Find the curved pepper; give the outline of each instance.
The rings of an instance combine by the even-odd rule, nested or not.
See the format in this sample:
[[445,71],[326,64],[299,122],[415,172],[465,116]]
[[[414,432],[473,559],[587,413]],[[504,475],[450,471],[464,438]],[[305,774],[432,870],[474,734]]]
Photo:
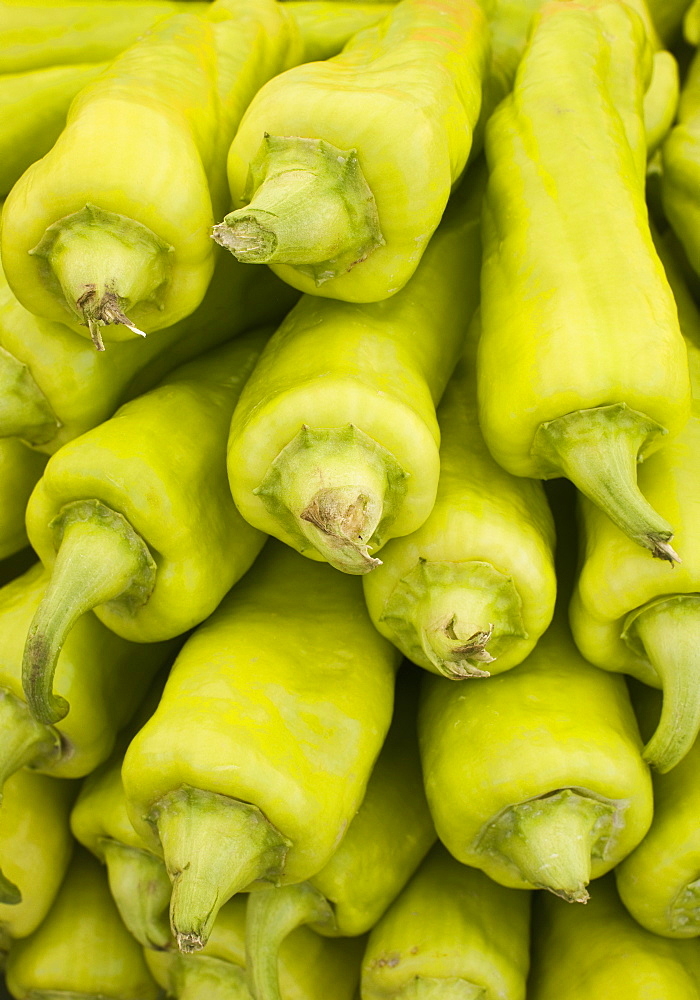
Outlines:
[[457,863],[439,843],[432,850],[408,885],[371,932],[363,961],[362,1000],[506,1000],[524,1000],[529,958],[529,920],[530,900],[526,893],[516,893],[497,884],[478,871]]
[[[25,525],[25,514],[28,501],[33,489],[43,473],[47,458],[33,451],[20,441],[15,439],[0,440],[0,560],[12,555],[27,545],[27,535]],[[0,366],[2,363],[2,356],[0,351]]]
[[639,487],[652,505],[677,526],[677,537],[685,558],[673,573],[640,555],[636,546],[590,503],[581,499],[582,545],[582,567],[570,608],[571,627],[578,647],[588,660],[603,669],[624,672],[664,691],[664,706],[658,729],[644,750],[644,757],[661,772],[670,771],[690,748],[700,729],[700,535],[696,504],[700,487],[700,315],[672,262],[661,247],[667,271],[673,286],[688,352],[693,392],[692,416],[678,437],[640,466]]
[[303,923],[309,924],[319,934],[331,936],[357,936],[370,930],[401,890],[435,840],[435,831],[425,798],[416,733],[417,679],[408,667],[398,675],[393,722],[369,780],[365,795],[341,842],[325,867],[308,881],[250,894],[246,922],[246,966],[252,991],[257,1000],[283,1000],[285,995],[281,969],[282,947],[291,942],[287,936]]
[[482,333],[478,361],[479,416],[484,438],[495,459],[512,474],[542,478],[566,476],[638,543],[669,562],[678,558],[669,543],[674,529],[647,504],[636,484],[636,464],[681,430],[688,416],[690,399],[687,362],[672,295],[651,239],[644,193],[646,143],[641,104],[651,66],[651,49],[641,20],[626,5],[602,0],[547,5],[539,16],[517,73],[514,91],[493,114],[486,128],[486,152],[491,172],[484,207],[484,264],[482,274]]
[[329,861],[361,801],[391,719],[396,651],[371,627],[358,581],[302,557],[279,543],[270,543],[247,575],[186,644],[171,673],[157,712],[129,746],[122,771],[131,822],[153,851],[163,854],[173,885],[171,923],[182,951],[200,950],[206,942],[219,909],[231,896],[260,880],[286,885],[312,878]]
[[396,1],[372,0],[365,2],[343,2],[343,0],[285,0],[285,9],[291,13],[298,25],[304,48],[304,62],[308,62],[327,59],[338,54],[351,38],[359,31],[374,24],[393,11]]
[[[698,226],[700,218],[700,199],[697,194],[700,181],[700,55],[696,54],[690,64],[682,85],[678,107],[677,122],[662,146],[662,164],[661,187],[663,209],[667,218],[681,242],[690,263],[696,273],[700,275],[700,241],[698,237]],[[696,41],[700,42],[700,17],[696,37]]]
[[[251,896],[236,896],[222,907],[208,943],[202,951],[195,954],[184,954],[173,951],[145,951],[146,961],[155,979],[168,995],[184,1000],[252,1000],[244,967],[246,911]],[[359,969],[363,940],[327,940],[305,928],[298,928],[283,942],[280,955],[280,980],[283,1000],[353,1000],[359,979]]]
[[413,532],[428,516],[435,502],[439,472],[439,429],[434,411],[462,348],[465,329],[478,302],[480,262],[479,224],[482,186],[478,172],[471,186],[468,179],[429,246],[417,272],[404,290],[385,303],[361,305],[303,297],[269,342],[241,396],[233,416],[228,447],[229,482],[237,506],[249,522],[288,543],[312,559],[324,559],[345,572],[363,575],[380,563],[372,555],[388,538]]
[[643,109],[644,124],[647,141],[647,156],[650,160],[666,137],[674,123],[679,101],[679,69],[675,57],[665,49],[654,53],[652,77],[644,96]]
[[101,350],[104,326],[114,326],[110,339],[122,340],[167,327],[192,312],[204,296],[214,267],[214,246],[209,237],[214,206],[223,205],[225,182],[221,157],[247,104],[262,82],[301,56],[301,46],[292,17],[271,0],[221,0],[210,7],[208,18],[182,13],[163,20],[122,54],[93,83],[84,88],[72,104],[66,128],[48,154],[30,168],[11,191],[4,208],[2,234],[3,265],[14,293],[27,309],[90,337]]
[[599,881],[595,895],[586,907],[563,907],[544,893],[535,899],[532,966],[528,987],[528,1000],[589,1000],[593,997],[617,997],[621,1000],[641,1000],[646,997],[671,998],[675,1000],[695,1000],[700,989],[700,943],[665,940],[641,928],[626,912],[615,892],[614,879],[611,875]]
[[73,847],[68,820],[69,811],[76,792],[74,783],[38,774],[26,768],[14,773],[4,784],[0,808],[0,942],[25,937],[34,932],[49,911],[69,863]]
[[268,263],[288,284],[315,295],[357,302],[375,302],[392,295],[407,283],[444,211],[451,190],[466,165],[481,104],[481,88],[488,61],[488,26],[480,5],[472,0],[403,0],[381,24],[357,34],[335,59],[300,66],[270,81],[252,101],[228,153],[228,177],[234,209],[214,231],[214,238],[246,263]]
[[173,372],[157,389],[123,406],[113,418],[67,445],[52,457],[27,509],[28,532],[35,550],[52,572],[50,589],[30,627],[24,659],[24,684],[28,702],[39,720],[53,723],[64,716],[68,707],[52,696],[51,681],[57,655],[75,620],[93,607],[101,621],[120,636],[144,643],[177,637],[209,616],[230,587],[245,573],[264,544],[265,537],[241,518],[227,488],[224,455],[229,424],[240,390],[257,359],[268,331],[255,331],[239,338]]
[[526,661],[517,669],[466,687],[428,676],[418,722],[426,792],[439,838],[459,861],[483,870],[496,881],[511,888],[545,888],[569,901],[586,902],[588,882],[610,870],[640,842],[653,819],[650,772],[642,760],[639,734],[623,679],[593,668],[579,656],[560,612]]
[[556,589],[553,560],[554,526],[541,484],[512,476],[496,464],[487,449],[478,425],[474,365],[480,325],[474,320],[465,353],[458,364],[436,414],[441,432],[439,485],[435,505],[426,522],[413,534],[391,541],[382,549],[382,566],[363,578],[365,596],[374,625],[417,665],[453,679],[499,673],[518,664],[527,656],[552,619]]
[[7,986],[12,995],[20,1000],[30,996],[39,1000],[55,1000],[60,996],[72,1000],[157,1000],[159,991],[146,966],[141,947],[128,933],[110,896],[106,878],[98,863],[86,852],[78,847],[56,900],[46,919],[34,934],[14,944],[7,961]]
[[126,725],[141,701],[155,673],[173,653],[173,643],[134,645],[114,635],[91,614],[82,616],[69,636],[59,658],[55,679],[58,695],[70,703],[71,711],[56,727],[36,722],[24,700],[21,675],[22,652],[29,626],[50,580],[40,564],[35,564],[29,571],[0,590],[0,729],[3,735],[0,745],[0,787],[11,774],[26,765],[47,774],[63,778],[83,777],[108,757],[113,747],[117,732]]

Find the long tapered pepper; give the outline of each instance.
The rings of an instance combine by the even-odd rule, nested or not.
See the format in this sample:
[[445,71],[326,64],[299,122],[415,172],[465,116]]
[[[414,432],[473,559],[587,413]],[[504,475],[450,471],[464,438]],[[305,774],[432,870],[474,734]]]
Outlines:
[[157,1000],[159,991],[146,966],[141,947],[128,933],[110,896],[106,878],[97,861],[81,848],[77,848],[72,862],[54,905],[38,931],[12,946],[7,963],[7,985],[14,998],[21,1000],[30,996],[39,1000],[55,1000],[59,997],[87,1000]]
[[[25,526],[25,511],[31,493],[42,474],[46,463],[45,456],[38,454],[16,439],[0,440],[0,559],[4,559],[17,552],[27,545],[27,536]],[[0,366],[3,358],[0,351]]]
[[255,1000],[284,1000],[285,994],[281,972],[282,946],[296,927],[308,923],[320,934],[332,936],[357,936],[370,930],[403,887],[435,840],[435,833],[425,797],[416,734],[417,678],[405,667],[398,676],[394,717],[388,736],[370,777],[364,798],[342,841],[325,867],[309,881],[250,894],[246,920],[246,966]]
[[396,650],[374,630],[365,609],[359,581],[302,557],[276,542],[270,542],[249,573],[187,642],[170,675],[158,710],[128,748],[122,771],[131,822],[154,851],[163,854],[173,885],[171,920],[181,951],[197,951],[205,945],[220,906],[231,896],[261,880],[285,885],[310,879],[326,865],[360,804],[391,718]]
[[365,595],[374,625],[419,666],[454,679],[502,672],[524,660],[548,625],[553,612],[556,587],[553,561],[554,527],[541,484],[509,475],[492,459],[478,427],[474,367],[479,325],[475,320],[469,333],[467,348],[454,373],[437,412],[441,433],[439,482],[436,503],[427,521],[413,534],[391,541],[382,549],[382,566],[363,578]]
[[228,153],[228,177],[234,209],[214,231],[215,238],[245,262],[267,263],[287,282],[307,293],[358,302],[371,302],[386,298],[403,287],[412,274],[444,210],[451,189],[465,168],[481,103],[481,88],[488,57],[488,25],[479,4],[470,0],[405,0],[379,25],[357,34],[337,58],[292,69],[264,87],[249,107]]
[[497,884],[478,871],[460,864],[451,857],[442,845],[435,846],[406,888],[371,932],[363,961],[362,982],[362,1000],[524,1000],[529,958],[529,919],[530,901],[526,893],[516,893]]
[[70,443],[52,457],[27,509],[28,529],[34,548],[52,572],[51,586],[29,629],[23,667],[26,697],[37,717],[47,723],[63,718],[68,706],[52,696],[52,673],[61,645],[76,620],[90,608],[118,635],[143,643],[175,637],[207,618],[236,580],[245,573],[261,549],[266,537],[247,523],[238,512],[226,484],[225,449],[231,415],[241,389],[264,344],[267,330],[246,334],[175,371],[158,388],[121,407],[115,417]]
[[642,22],[628,6],[603,0],[582,0],[576,3],[553,2],[542,9],[517,73],[514,91],[493,114],[486,128],[486,151],[490,174],[484,209],[484,265],[482,275],[482,335],[479,352],[479,417],[487,445],[498,462],[515,475],[549,478],[566,475],[638,543],[669,562],[677,558],[669,543],[674,529],[645,501],[636,484],[636,464],[681,430],[688,416],[690,397],[687,361],[672,295],[651,239],[644,193],[646,142],[642,114],[642,99],[651,65],[651,51]]
[[324,559],[345,572],[364,574],[379,564],[372,554],[389,538],[411,532],[425,520],[434,504],[439,474],[439,429],[434,411],[461,351],[466,328],[477,303],[480,262],[479,221],[483,173],[477,173],[471,185],[460,191],[410,283],[388,302],[362,305],[303,297],[270,341],[243,392],[232,421],[228,450],[229,481],[236,504],[249,522],[279,538],[313,559]]

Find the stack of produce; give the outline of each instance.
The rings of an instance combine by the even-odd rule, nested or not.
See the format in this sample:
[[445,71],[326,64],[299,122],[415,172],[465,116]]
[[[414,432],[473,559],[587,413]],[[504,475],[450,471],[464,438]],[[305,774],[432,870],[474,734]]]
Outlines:
[[9,994],[22,1000],[567,1000],[616,995],[632,1000],[700,998],[700,519],[700,54],[700,0],[0,0],[0,469],[0,950]]

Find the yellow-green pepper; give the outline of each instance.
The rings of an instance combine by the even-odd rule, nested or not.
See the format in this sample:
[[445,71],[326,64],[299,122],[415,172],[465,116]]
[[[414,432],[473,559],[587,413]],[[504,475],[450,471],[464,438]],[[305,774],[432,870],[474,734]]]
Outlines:
[[229,483],[238,508],[250,523],[292,545],[309,558],[325,560],[345,572],[364,575],[380,563],[372,554],[391,537],[412,532],[427,518],[435,501],[439,475],[439,431],[435,409],[460,353],[467,326],[478,301],[480,264],[479,226],[483,171],[468,177],[431,242],[415,275],[403,290],[386,302],[371,304],[342,303],[305,295],[270,340],[236,406],[228,444]]
[[271,80],[252,101],[228,153],[228,178],[234,209],[214,231],[214,238],[246,263],[267,263],[292,286],[315,295],[357,302],[376,302],[397,293],[411,277],[445,209],[451,189],[465,169],[481,104],[482,80],[487,71],[489,48],[488,23],[477,0],[403,0],[381,24],[358,33],[338,56],[325,62],[307,63]]
[[636,486],[636,465],[681,430],[689,415],[690,395],[687,361],[673,297],[651,239],[644,193],[647,147],[641,106],[652,66],[651,47],[642,21],[627,5],[606,0],[558,1],[543,6],[517,73],[513,93],[501,103],[487,124],[485,148],[490,171],[483,218],[482,325],[478,362],[480,424],[493,458],[514,475],[544,478],[567,476],[635,541],[663,560],[678,559],[670,544],[674,529],[652,509]]
[[269,331],[262,330],[244,335],[172,372],[158,388],[124,405],[113,418],[63,447],[50,460],[26,510],[30,542],[51,572],[51,585],[30,627],[24,659],[24,683],[27,700],[38,719],[49,724],[63,717],[69,706],[52,696],[52,673],[62,642],[80,616],[93,607],[101,621],[120,636],[142,643],[174,638],[204,620],[254,561],[266,537],[246,522],[237,511],[226,482],[225,449],[231,415],[242,386],[254,365]]
[[374,625],[409,658],[426,669],[453,679],[499,673],[522,662],[549,624],[553,613],[556,589],[553,558],[554,526],[541,483],[509,475],[493,460],[483,440],[477,419],[475,356],[480,326],[476,318],[471,327],[466,349],[455,370],[437,412],[441,432],[439,485],[435,506],[424,524],[410,535],[390,541],[382,550],[382,565],[363,579],[365,596]]
[[397,651],[375,631],[366,612],[359,581],[307,559],[277,542],[270,542],[251,570],[185,645],[173,668],[157,712],[129,745],[122,771],[130,819],[152,851],[163,854],[173,884],[171,923],[181,951],[197,951],[205,945],[220,906],[233,895],[261,880],[286,885],[311,878],[327,864],[359,806],[391,720]]
[[[690,64],[682,86],[678,107],[677,122],[662,145],[662,160],[661,193],[664,212],[681,242],[694,271],[700,275],[700,240],[697,235],[700,218],[700,198],[698,194],[700,182],[700,54],[696,53]],[[696,34],[692,35],[696,43],[700,41],[700,15]]]
[[7,987],[16,1000],[140,1000],[158,1000],[159,990],[147,968],[141,947],[126,930],[110,895],[106,877],[98,862],[85,851],[78,848],[53,906],[41,926],[30,936],[14,944],[7,960]]
[[362,1000],[524,1000],[529,958],[529,920],[530,900],[527,893],[518,893],[500,886],[475,869],[459,864],[439,843],[433,849],[408,885],[371,932],[363,961],[362,978]]
[[[0,559],[4,559],[20,550],[27,545],[27,537],[25,525],[25,513],[28,500],[43,472],[46,462],[46,457],[30,449],[22,442],[16,439],[0,439]],[[2,364],[2,353],[0,348],[0,367]],[[2,407],[2,397],[0,397],[0,410]]]
[[643,116],[647,146],[647,157],[651,159],[663,142],[673,125],[678,107],[680,82],[678,65],[673,55],[665,50],[654,52],[652,76],[643,100]]
[[338,54],[353,35],[359,31],[375,23],[392,11],[396,0],[366,0],[366,2],[345,2],[338,0],[285,0],[285,9],[291,13],[298,25],[304,47],[304,62],[308,62],[327,59]]
[[436,838],[424,792],[416,732],[417,678],[408,665],[398,674],[393,722],[368,782],[366,793],[340,844],[324,868],[306,882],[250,894],[246,922],[246,968],[255,1000],[282,1000],[286,997],[282,975],[282,948],[288,941],[288,935],[305,922],[320,934],[330,936],[358,936],[370,930],[404,886]]

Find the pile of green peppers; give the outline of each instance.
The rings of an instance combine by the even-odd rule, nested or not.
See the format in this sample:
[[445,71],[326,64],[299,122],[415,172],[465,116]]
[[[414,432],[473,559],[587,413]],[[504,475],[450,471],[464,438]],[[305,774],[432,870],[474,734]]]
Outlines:
[[700,0],[0,0],[0,966],[8,997],[29,1000],[698,1000],[700,984]]

